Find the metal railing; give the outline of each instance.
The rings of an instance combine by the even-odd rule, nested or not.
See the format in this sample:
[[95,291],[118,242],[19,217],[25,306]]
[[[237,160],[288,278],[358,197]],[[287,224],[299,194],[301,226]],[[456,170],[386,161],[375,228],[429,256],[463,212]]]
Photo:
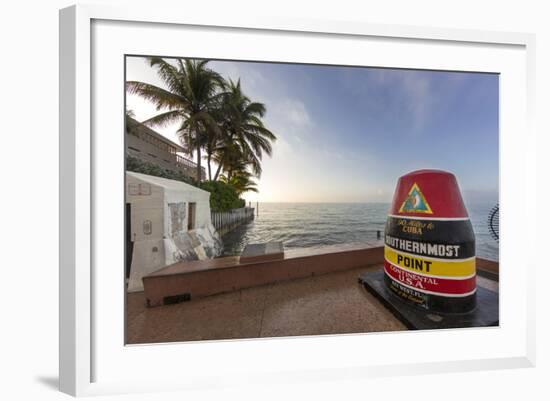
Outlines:
[[[186,170],[189,175],[196,177],[196,172],[197,164],[190,160],[177,154],[177,149],[168,143],[152,135],[143,128],[138,126],[139,129],[134,129],[129,132],[130,134],[135,136],[141,140],[153,146],[162,152],[154,156],[159,157],[168,162],[176,164],[174,165],[181,169]],[[202,179],[206,179],[206,172],[205,168],[201,166],[201,173]]]
[[[195,169],[197,168],[197,164],[194,162],[190,160],[179,155],[176,155],[176,164],[180,166]],[[201,169],[204,174],[205,171],[204,167],[202,167],[201,165]]]
[[[185,171],[191,176],[196,179],[196,172],[197,164],[194,162],[179,155],[176,155],[176,159],[175,163],[177,167]],[[201,177],[204,181],[206,178],[206,172],[205,168],[201,166]]]

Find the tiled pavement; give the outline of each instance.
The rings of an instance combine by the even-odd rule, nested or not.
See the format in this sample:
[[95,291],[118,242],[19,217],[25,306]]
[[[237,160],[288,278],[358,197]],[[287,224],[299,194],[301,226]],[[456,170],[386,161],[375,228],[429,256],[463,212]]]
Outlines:
[[[174,305],[169,305],[153,308],[146,308],[143,292],[127,294],[127,344],[201,340],[211,340],[268,337],[333,334],[358,333],[402,330],[406,329],[400,322],[357,282],[359,274],[381,268],[378,265],[341,272],[266,285],[229,293],[202,298]],[[478,284],[498,292],[498,283],[478,276]]]

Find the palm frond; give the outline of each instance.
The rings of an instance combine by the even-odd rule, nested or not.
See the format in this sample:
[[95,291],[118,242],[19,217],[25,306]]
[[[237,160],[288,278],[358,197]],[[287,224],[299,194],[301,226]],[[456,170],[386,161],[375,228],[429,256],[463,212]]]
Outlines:
[[185,107],[188,103],[185,99],[177,94],[168,91],[151,84],[135,81],[127,81],[126,86],[127,92],[131,94],[136,94],[153,103],[158,110],[165,108],[175,109]]
[[171,110],[173,111],[168,111],[164,113],[159,114],[144,121],[142,123],[150,127],[165,127],[179,121],[186,116],[179,110]]
[[175,93],[182,95],[184,94],[183,87],[181,84],[181,72],[174,66],[162,58],[160,57],[150,57],[148,58],[150,66],[156,69],[159,76],[163,81],[167,85],[170,92]]
[[252,102],[247,105],[244,111],[247,115],[253,116],[257,116],[261,118],[264,117],[264,116],[266,112],[266,108],[264,104],[262,103],[256,102]]

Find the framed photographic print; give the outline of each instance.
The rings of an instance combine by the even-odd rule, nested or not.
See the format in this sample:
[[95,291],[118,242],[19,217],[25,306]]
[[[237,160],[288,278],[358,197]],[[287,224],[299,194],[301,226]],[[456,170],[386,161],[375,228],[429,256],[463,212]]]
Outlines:
[[60,351],[60,390],[76,395],[200,388],[227,383],[270,382],[399,374],[404,371],[429,372],[529,366],[534,362],[532,263],[529,240],[520,231],[533,224],[534,165],[531,156],[535,136],[530,130],[533,84],[533,39],[531,35],[315,21],[269,19],[231,20],[168,11],[79,6],[60,11],[61,174]]

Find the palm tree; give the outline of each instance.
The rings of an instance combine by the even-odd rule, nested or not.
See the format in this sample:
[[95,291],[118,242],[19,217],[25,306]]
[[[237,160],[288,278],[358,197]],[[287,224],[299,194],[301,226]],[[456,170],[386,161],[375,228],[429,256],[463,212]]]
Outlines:
[[276,140],[276,136],[264,126],[262,119],[265,115],[266,109],[264,103],[252,102],[242,91],[240,81],[235,82],[230,80],[226,92],[223,96],[223,102],[221,106],[223,111],[223,119],[221,123],[221,130],[222,136],[215,151],[214,159],[219,164],[213,180],[217,180],[221,170],[228,171],[228,178],[231,179],[231,166],[238,162],[250,165],[254,174],[258,177],[261,175],[261,161],[263,153],[271,155],[272,151],[271,143]]
[[154,67],[168,89],[161,88],[151,84],[135,81],[127,81],[126,86],[128,92],[139,95],[155,104],[157,110],[161,113],[142,123],[152,127],[160,127],[175,123],[180,124],[177,132],[181,140],[186,146],[190,154],[195,150],[197,154],[197,183],[201,183],[201,151],[208,141],[207,133],[220,133],[218,124],[210,112],[218,107],[224,95],[225,82],[221,75],[207,67],[208,60],[193,60],[177,58],[174,65],[159,57],[148,57],[150,67]]
[[234,171],[232,176],[230,178],[224,175],[220,175],[220,181],[231,185],[239,196],[246,192],[258,192],[257,185],[253,180],[253,174],[246,170],[240,170],[238,171]]
[[220,178],[225,174],[217,175],[221,172],[225,172],[228,180],[231,180],[233,172],[245,170],[250,163],[243,154],[242,150],[238,142],[227,142],[217,148],[213,156],[213,160],[218,164],[218,167],[215,179]]
[[206,139],[204,148],[206,153],[205,160],[207,161],[208,179],[212,182],[212,173],[211,164],[212,160],[217,161],[217,160],[214,156],[216,152],[220,150],[222,141],[223,133],[223,124],[224,116],[223,98],[221,100],[215,107],[210,110],[210,113],[216,122],[217,122],[218,126],[214,128],[207,128],[205,138]]

